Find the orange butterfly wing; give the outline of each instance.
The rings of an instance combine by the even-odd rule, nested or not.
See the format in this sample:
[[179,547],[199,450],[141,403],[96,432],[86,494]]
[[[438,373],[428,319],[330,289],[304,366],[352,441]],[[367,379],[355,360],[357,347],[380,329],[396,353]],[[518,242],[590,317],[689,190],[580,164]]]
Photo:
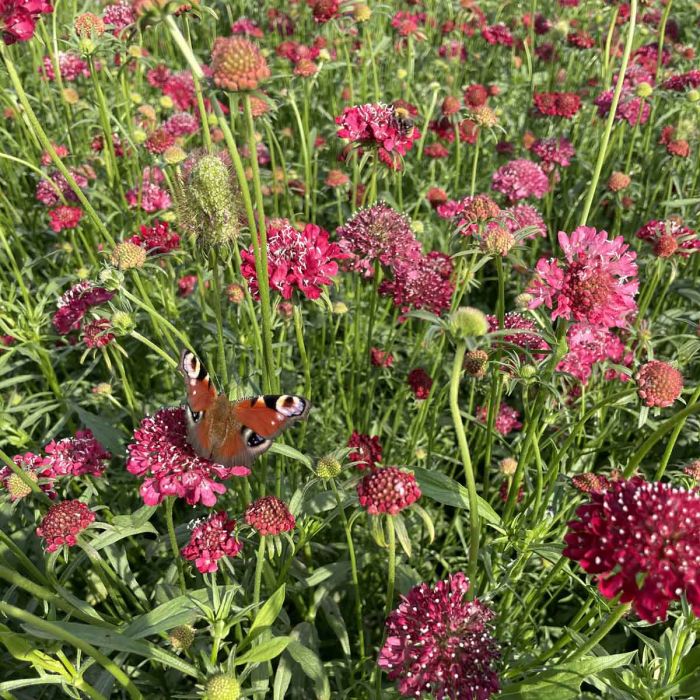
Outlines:
[[232,407],[234,418],[244,426],[249,428],[255,433],[267,439],[272,439],[288,426],[297,421],[306,418],[310,409],[310,403],[304,397],[289,395],[267,395],[249,398],[236,402]]

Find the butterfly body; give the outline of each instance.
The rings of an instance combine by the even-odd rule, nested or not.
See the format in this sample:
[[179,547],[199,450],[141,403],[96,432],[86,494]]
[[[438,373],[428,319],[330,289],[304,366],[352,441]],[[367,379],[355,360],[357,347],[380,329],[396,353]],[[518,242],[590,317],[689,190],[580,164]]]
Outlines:
[[186,417],[188,441],[199,456],[225,466],[241,465],[249,466],[256,457],[269,449],[274,438],[291,424],[307,417],[311,407],[309,401],[303,397],[292,395],[267,395],[251,397],[232,402],[222,393],[218,393],[202,363],[192,352],[183,349],[178,368],[185,378],[187,393]]

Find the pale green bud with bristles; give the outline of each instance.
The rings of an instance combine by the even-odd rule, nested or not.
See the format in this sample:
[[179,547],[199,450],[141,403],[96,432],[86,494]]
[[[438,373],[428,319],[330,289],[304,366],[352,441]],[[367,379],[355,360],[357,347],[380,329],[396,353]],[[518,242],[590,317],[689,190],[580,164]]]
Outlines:
[[329,479],[338,477],[342,470],[342,466],[339,460],[334,455],[327,455],[318,460],[316,472],[319,477],[323,479]]
[[240,684],[234,676],[225,673],[221,673],[209,678],[206,683],[205,692],[205,696],[206,700],[239,700],[241,693]]
[[532,294],[525,292],[516,296],[515,300],[515,305],[517,309],[522,310],[527,310],[530,304],[534,298]]
[[170,630],[169,639],[171,646],[177,651],[185,651],[191,647],[195,637],[195,629],[189,625],[181,625]]
[[637,96],[643,98],[649,97],[653,92],[653,87],[649,83],[645,82],[640,82],[636,87],[635,91]]
[[117,311],[113,316],[111,320],[112,328],[117,334],[121,336],[128,335],[136,328],[136,323],[131,315],[122,311]]
[[124,274],[119,269],[109,267],[104,269],[100,272],[99,279],[101,286],[102,286],[109,291],[117,291],[124,285]]
[[449,318],[449,327],[451,332],[459,339],[482,336],[488,332],[488,322],[485,314],[478,309],[471,307],[460,307],[453,312]]

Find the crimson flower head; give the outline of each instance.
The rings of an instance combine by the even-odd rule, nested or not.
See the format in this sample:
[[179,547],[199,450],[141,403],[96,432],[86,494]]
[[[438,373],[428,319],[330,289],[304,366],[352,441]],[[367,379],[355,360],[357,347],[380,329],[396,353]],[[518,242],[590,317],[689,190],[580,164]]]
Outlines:
[[391,169],[401,170],[400,156],[404,156],[412,146],[413,142],[420,138],[420,132],[411,122],[397,114],[395,106],[378,103],[369,103],[345,108],[342,115],[336,117],[336,123],[340,127],[337,132],[338,137],[347,139],[361,147],[376,147],[379,159]]
[[56,234],[63,230],[68,230],[76,228],[82,217],[83,213],[81,208],[65,205],[61,205],[50,211],[49,210],[50,223],[50,227]]
[[146,250],[152,255],[164,254],[178,249],[180,245],[180,238],[178,234],[169,230],[169,222],[156,219],[152,226],[142,225],[140,228],[140,233],[133,236],[129,239],[131,243],[138,245]]
[[575,154],[575,149],[569,140],[564,137],[552,137],[548,138],[537,139],[533,145],[531,150],[543,163],[545,172],[549,172],[557,165],[564,167],[569,167],[571,159]]
[[62,295],[57,304],[58,308],[52,319],[54,327],[59,335],[66,335],[72,330],[76,330],[80,327],[82,319],[90,308],[108,301],[113,297],[112,293],[90,281],[81,281]]
[[421,497],[421,491],[413,473],[405,472],[394,466],[372,469],[357,485],[357,492],[360,505],[371,515],[387,514],[395,515],[411,505]]
[[160,409],[154,416],[144,418],[134,434],[134,441],[127,447],[129,454],[126,467],[131,474],[145,477],[139,491],[146,505],[159,505],[167,495],[185,499],[188,504],[193,505],[200,502],[209,508],[216,504],[217,494],[223,494],[227,488],[217,480],[225,480],[233,476],[247,476],[251,471],[243,466],[226,467],[198,457],[186,440],[185,410],[181,407]]
[[408,373],[407,381],[415,397],[420,400],[428,398],[433,383],[432,379],[423,368],[415,368]]
[[379,654],[378,665],[388,673],[389,680],[396,681],[399,693],[405,697],[433,697],[439,700],[462,698],[473,700],[486,700],[499,690],[500,684],[495,668],[499,655],[499,647],[490,630],[490,624],[496,614],[478,599],[466,600],[470,582],[461,571],[432,586],[424,583],[412,588],[388,618],[386,624],[386,641]]
[[539,165],[527,159],[516,159],[500,167],[492,176],[492,189],[504,195],[512,202],[531,197],[541,199],[549,190],[549,182],[547,176]]
[[671,218],[664,221],[656,220],[649,221],[636,232],[636,237],[651,244],[654,252],[658,257],[667,258],[676,254],[686,259],[692,251],[700,250],[700,237],[696,231],[684,225],[682,221],[676,218]]
[[307,0],[307,3],[311,8],[315,23],[323,24],[326,23],[334,18],[338,15],[340,8],[340,0]]
[[382,447],[379,441],[379,437],[362,434],[354,430],[348,441],[347,446],[354,449],[348,454],[348,459],[355,464],[356,468],[360,471],[368,469],[374,469],[378,463],[382,463]]
[[550,92],[552,93],[535,93],[533,98],[536,108],[540,115],[547,116],[557,116],[570,119],[577,113],[580,108],[581,101],[579,95],[571,93]]
[[237,522],[229,517],[223,512],[216,512],[197,524],[193,529],[188,543],[181,551],[182,556],[189,561],[194,561],[197,568],[202,574],[216,572],[218,568],[218,560],[223,557],[234,557],[242,550],[243,545],[235,536],[233,532]]
[[[518,410],[509,406],[505,403],[501,403],[499,409],[498,413],[495,418],[494,428],[500,435],[507,435],[514,430],[518,430],[523,426],[519,420],[520,414]],[[486,426],[488,419],[488,406],[479,406],[476,411],[476,420]]]
[[35,533],[45,540],[47,553],[58,550],[62,545],[73,546],[77,543],[76,536],[88,527],[95,519],[95,515],[84,502],[76,500],[66,500],[51,506],[41,521]]
[[580,226],[574,230],[570,236],[560,231],[557,237],[564,254],[564,260],[540,258],[536,266],[536,277],[527,291],[534,296],[529,308],[536,308],[543,304],[552,309],[551,320],[561,317],[607,328],[624,325],[628,317],[636,308],[634,297],[638,290],[636,253],[630,251],[622,236],[610,240],[606,231],[597,231],[593,227]]
[[53,13],[53,6],[45,0],[0,0],[0,32],[3,42],[7,45],[27,41],[33,37],[37,21],[40,14]]
[[73,438],[65,438],[58,441],[53,440],[45,446],[44,450],[48,456],[46,462],[56,476],[64,476],[68,475],[77,476],[87,475],[102,476],[111,455],[95,438],[91,430],[78,430]]
[[[267,231],[269,282],[270,288],[279,291],[284,300],[290,300],[295,289],[302,293],[307,299],[318,299],[321,295],[323,286],[329,286],[338,272],[338,261],[349,257],[337,243],[329,243],[329,233],[315,224],[307,224],[301,232],[283,218],[274,225],[270,225]],[[252,245],[249,249],[241,251],[242,262],[241,273],[248,279],[250,288],[254,296],[258,296],[259,290],[255,267],[255,258]]]
[[683,387],[683,377],[680,371],[667,363],[655,359],[644,364],[637,374],[638,394],[647,407],[669,407],[680,397]]
[[82,329],[82,339],[87,348],[93,349],[103,347],[115,340],[115,335],[110,331],[112,327],[111,321],[106,318],[97,318],[85,324]]
[[569,522],[564,555],[580,564],[587,573],[595,575],[600,592],[610,600],[619,595],[622,603],[630,602],[640,618],[652,623],[666,618],[669,604],[685,595],[696,616],[700,614],[700,495],[696,489],[688,491],[661,482],[647,482],[639,476],[628,480],[614,481],[598,492],[591,492],[589,502],[579,507],[576,512],[577,519]]
[[296,521],[284,501],[274,496],[267,496],[258,499],[247,506],[245,513],[245,522],[255,529],[261,536],[275,535],[295,529]]

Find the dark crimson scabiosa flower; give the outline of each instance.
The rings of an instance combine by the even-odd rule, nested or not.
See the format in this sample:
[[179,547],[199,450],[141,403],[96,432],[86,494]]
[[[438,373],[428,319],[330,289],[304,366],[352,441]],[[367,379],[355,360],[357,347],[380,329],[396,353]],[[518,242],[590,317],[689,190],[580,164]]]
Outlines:
[[180,551],[185,560],[194,561],[196,568],[203,574],[216,572],[218,568],[218,560],[224,557],[236,557],[244,546],[235,536],[234,532],[236,521],[229,518],[225,513],[220,511],[197,523],[193,529],[188,544]]
[[700,70],[692,70],[685,73],[673,75],[664,81],[661,87],[665,89],[679,92],[689,88],[693,89],[700,87]]
[[159,410],[154,416],[144,418],[133,436],[134,441],[127,447],[129,454],[126,467],[131,474],[145,477],[139,491],[146,505],[159,505],[167,495],[185,499],[188,504],[193,505],[200,502],[209,508],[216,504],[217,494],[223,494],[227,488],[217,480],[225,480],[235,476],[247,476],[251,471],[243,466],[226,467],[201,458],[196,455],[186,438],[185,412],[182,407]]
[[[642,125],[645,124],[649,117],[651,109],[650,105],[641,98],[635,95],[635,92],[630,88],[623,88],[615,115],[616,120],[626,120],[632,127],[636,124]],[[611,109],[614,90],[609,90],[604,92],[595,99],[594,102],[598,109],[598,115],[602,117],[606,116]]]
[[[337,243],[329,243],[329,233],[315,224],[308,224],[300,231],[292,226],[287,220],[283,219],[269,226],[267,232],[269,280],[270,288],[279,292],[284,299],[290,300],[295,289],[310,299],[319,299],[323,286],[331,285],[338,272],[338,261],[349,257]],[[255,267],[255,258],[252,245],[249,249],[241,251],[242,264],[241,269],[242,276],[247,277],[252,294],[257,298],[259,290]]]
[[598,231],[591,227],[581,226],[574,230],[570,236],[560,231],[557,238],[565,256],[563,260],[540,258],[536,266],[536,277],[527,291],[534,296],[529,308],[536,308],[544,303],[551,311],[552,320],[561,317],[607,328],[624,325],[628,317],[636,308],[634,297],[638,290],[636,253],[630,251],[622,236],[610,240],[606,231]]
[[380,367],[392,367],[394,360],[394,355],[390,352],[384,351],[373,346],[370,351],[370,359],[373,366]]
[[396,467],[391,466],[374,469],[365,475],[357,485],[357,492],[360,504],[370,515],[390,514],[395,515],[411,505],[421,497],[421,491],[413,474],[403,471]]
[[51,3],[44,0],[0,0],[0,32],[3,42],[7,45],[27,41],[33,37],[37,21],[40,15],[52,13],[53,9]]
[[349,439],[347,444],[352,450],[348,455],[348,459],[353,462],[359,471],[363,471],[367,469],[374,469],[378,464],[382,462],[382,447],[379,441],[379,437],[362,434],[354,430]]
[[534,154],[544,163],[546,172],[551,171],[557,165],[564,167],[568,167],[572,158],[575,154],[575,149],[569,140],[564,137],[551,137],[536,140],[531,149]]
[[556,116],[570,119],[579,111],[581,103],[580,96],[574,93],[558,92],[552,92],[550,93],[535,93],[533,98],[535,106],[540,115],[545,116]]
[[576,489],[584,493],[589,493],[600,494],[609,488],[610,482],[606,476],[597,474],[590,472],[574,475],[571,479],[572,483]]
[[402,168],[400,156],[405,156],[412,146],[413,142],[420,138],[420,133],[410,120],[402,116],[401,108],[379,103],[369,103],[345,108],[342,115],[336,117],[336,123],[339,127],[337,133],[339,137],[344,138],[361,147],[376,147],[379,159],[391,169],[398,170]]
[[512,46],[514,39],[508,27],[503,23],[499,23],[485,27],[481,29],[481,35],[489,44],[494,45]]
[[464,101],[466,106],[473,109],[483,106],[487,101],[489,96],[487,88],[480,84],[471,84],[465,89],[464,96]]
[[80,326],[82,320],[89,308],[99,305],[108,301],[113,297],[112,293],[90,281],[82,281],[72,287],[60,297],[57,304],[58,308],[52,319],[53,326],[59,335],[66,335],[72,330],[77,330]]
[[415,397],[420,400],[426,399],[429,395],[433,382],[432,378],[421,368],[415,368],[408,373],[407,381]]
[[164,254],[178,249],[180,245],[180,238],[178,234],[169,230],[169,222],[156,219],[151,226],[143,225],[140,228],[140,234],[133,235],[129,240],[131,243],[139,246],[144,249],[151,255],[155,255]]
[[258,499],[247,506],[245,513],[245,521],[262,536],[276,535],[293,530],[296,524],[295,519],[284,502],[275,496],[267,496]]
[[683,387],[683,377],[680,371],[669,364],[658,360],[653,360],[644,364],[637,373],[636,377],[638,388],[638,394],[646,406],[653,407],[669,407],[680,397]]
[[610,483],[604,491],[590,494],[590,501],[576,509],[577,520],[569,522],[564,555],[580,564],[587,573],[595,575],[600,592],[609,599],[619,596],[622,603],[630,602],[641,619],[653,623],[666,618],[669,604],[685,595],[696,616],[700,614],[700,494],[695,490],[687,491],[665,483],[650,483],[639,477]]
[[83,215],[82,209],[78,207],[74,207],[65,205],[61,205],[49,212],[50,222],[50,228],[57,233],[64,230],[68,230],[76,228]]
[[97,318],[83,325],[82,330],[82,339],[86,346],[91,349],[103,347],[115,340],[115,335],[109,331],[112,327],[110,320],[106,318]]
[[495,171],[492,177],[492,189],[504,195],[512,202],[531,197],[541,199],[549,190],[549,180],[541,167],[532,161],[524,159],[516,159],[502,166]]
[[338,16],[340,9],[340,0],[307,0],[307,3],[311,8],[315,23],[323,24],[333,19]]
[[426,582],[412,588],[388,618],[386,624],[386,641],[379,654],[378,665],[387,672],[390,681],[396,681],[399,693],[405,697],[433,697],[437,700],[451,700],[455,698],[474,700],[486,700],[499,690],[499,680],[495,668],[499,655],[499,648],[491,633],[489,626],[495,615],[487,606],[478,600],[466,600],[470,583],[463,573],[459,572],[431,587]]
[[77,543],[76,537],[90,525],[95,519],[95,515],[84,502],[76,500],[66,500],[51,506],[41,521],[35,533],[44,539],[47,552],[54,552],[64,545],[73,546]]
[[257,46],[246,38],[239,36],[217,38],[212,49],[211,60],[212,77],[216,86],[231,91],[253,90],[258,89],[259,83],[270,77],[270,70],[264,57]]
[[684,257],[688,257],[689,253],[695,250],[700,250],[700,238],[696,231],[684,225],[680,219],[671,218],[665,221],[653,220],[649,221],[636,232],[636,237],[652,244],[654,252],[659,257],[670,257],[675,254]]
[[96,439],[90,429],[78,430],[73,438],[65,438],[58,441],[52,441],[43,448],[47,455],[45,464],[50,467],[56,476],[81,476],[86,474],[98,477],[103,474],[111,455]]
[[[14,455],[13,462],[51,498],[55,498],[56,494],[53,490],[53,485],[56,478],[49,459],[29,452],[22,455]],[[8,493],[11,501],[21,500],[31,493],[31,488],[8,466],[1,466],[0,471],[0,481]]]
[[382,265],[391,267],[401,260],[413,259],[422,255],[420,243],[416,239],[407,216],[397,211],[384,202],[379,202],[371,207],[357,211],[345,224],[336,230],[337,235],[342,244],[354,255],[348,266],[368,278],[374,275],[374,262],[379,261]]
[[573,47],[581,49],[587,49],[592,48],[595,44],[595,40],[587,32],[570,32],[566,38],[568,44]]
[[163,126],[151,132],[144,144],[145,147],[151,154],[158,155],[162,154],[175,143],[175,137],[167,130]]
[[[515,409],[502,402],[496,415],[494,425],[496,432],[502,435],[506,435],[515,430],[519,430],[523,424],[519,421],[520,413]],[[488,422],[488,406],[479,406],[476,411],[476,420],[486,426]]]

